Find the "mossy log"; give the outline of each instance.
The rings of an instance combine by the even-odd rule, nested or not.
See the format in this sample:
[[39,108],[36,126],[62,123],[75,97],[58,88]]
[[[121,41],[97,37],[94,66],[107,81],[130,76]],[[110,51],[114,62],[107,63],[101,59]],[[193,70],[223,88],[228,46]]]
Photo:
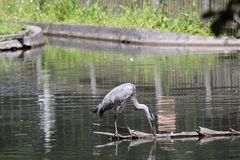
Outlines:
[[[188,132],[174,133],[156,134],[156,136],[150,133],[147,133],[139,131],[132,130],[128,127],[129,128],[118,127],[119,131],[121,131],[121,134],[115,135],[115,133],[107,132],[93,132],[96,134],[107,136],[113,140],[120,139],[171,139],[188,138],[192,138],[196,137],[200,138],[207,137],[212,137],[231,136],[240,136],[240,132],[230,128],[229,131],[219,131],[213,130],[199,126],[199,128],[195,130],[197,131]],[[113,128],[113,126],[106,126],[94,123],[92,124],[95,126],[106,128]]]

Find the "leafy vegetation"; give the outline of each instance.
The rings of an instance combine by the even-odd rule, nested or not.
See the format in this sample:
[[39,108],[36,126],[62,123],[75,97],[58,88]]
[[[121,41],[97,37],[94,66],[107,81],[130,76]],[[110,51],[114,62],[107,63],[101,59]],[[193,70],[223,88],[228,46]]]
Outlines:
[[[24,25],[9,23],[5,22],[0,19],[0,35],[3,34],[10,34],[19,32],[19,31],[24,29],[25,27]],[[0,37],[0,41],[4,40],[5,39],[1,39]]]
[[168,14],[163,6],[157,9],[146,3],[143,8],[135,7],[138,5],[121,6],[112,10],[108,8],[100,6],[99,3],[95,3],[90,6],[86,5],[81,6],[78,1],[74,0],[68,0],[48,1],[42,0],[38,3],[32,2],[32,0],[27,0],[17,3],[13,0],[4,1],[4,5],[0,5],[0,18],[10,20],[30,21],[45,22],[73,23],[95,24],[102,25],[120,26],[137,27],[157,29],[164,31],[178,32],[192,34],[203,35],[207,35],[211,34],[210,30],[208,26],[203,24],[196,11],[187,11],[177,16],[172,16]]

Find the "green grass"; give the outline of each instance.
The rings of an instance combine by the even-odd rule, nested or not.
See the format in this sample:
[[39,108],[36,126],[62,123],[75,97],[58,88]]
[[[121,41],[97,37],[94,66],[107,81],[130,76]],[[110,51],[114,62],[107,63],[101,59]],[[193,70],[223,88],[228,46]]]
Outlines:
[[24,3],[16,3],[16,1],[10,0],[8,1],[4,0],[3,5],[0,6],[0,19],[13,20],[25,21],[46,22],[71,23],[92,24],[114,26],[122,26],[144,28],[158,29],[163,31],[167,31],[184,33],[198,35],[210,35],[211,33],[209,27],[203,24],[196,11],[185,11],[177,16],[172,16],[167,13],[164,7],[161,7],[157,9],[153,8],[149,3],[145,3],[143,9],[135,7],[136,5],[125,6],[121,6],[117,7],[119,11],[117,13],[105,7],[100,6],[96,3],[90,6],[80,6],[77,0],[69,0],[47,1],[49,3],[45,3],[44,4],[45,0],[39,0],[43,3],[31,3],[28,1],[24,1]]
[[[1,20],[0,21],[0,35],[5,34],[11,34],[16,33],[24,29],[25,27],[24,25],[9,23],[5,22]],[[2,40],[4,39],[0,39],[0,41]]]

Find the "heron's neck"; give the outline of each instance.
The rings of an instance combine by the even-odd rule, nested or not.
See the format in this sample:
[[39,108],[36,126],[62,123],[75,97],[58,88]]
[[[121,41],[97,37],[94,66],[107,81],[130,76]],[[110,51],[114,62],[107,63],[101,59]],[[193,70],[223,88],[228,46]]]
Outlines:
[[139,103],[136,97],[134,95],[131,99],[131,100],[133,103],[133,104],[135,107],[137,109],[146,111],[147,109],[145,105]]

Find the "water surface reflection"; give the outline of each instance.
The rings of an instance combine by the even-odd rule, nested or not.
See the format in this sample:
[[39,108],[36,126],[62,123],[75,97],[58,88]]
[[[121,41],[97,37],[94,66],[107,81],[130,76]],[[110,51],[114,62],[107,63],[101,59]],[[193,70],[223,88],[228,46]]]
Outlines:
[[[104,95],[115,86],[121,83],[128,82],[134,83],[137,87],[137,95],[140,102],[148,105],[157,115],[158,132],[170,132],[191,131],[200,126],[208,127],[213,129],[226,130],[230,127],[240,131],[240,108],[240,62],[238,53],[220,54],[188,54],[169,56],[162,54],[136,54],[135,49],[133,54],[123,53],[119,50],[115,53],[113,48],[101,51],[92,50],[56,47],[50,45],[23,53],[19,53],[9,56],[1,56],[0,63],[0,159],[111,159],[115,158],[122,159],[210,159],[239,159],[239,141],[230,139],[204,140],[173,141],[169,140],[152,142],[133,141],[111,142],[104,137],[94,135],[92,131],[99,131],[104,130],[92,126],[93,121],[108,125],[113,125],[113,115],[109,113],[101,120],[90,113],[90,108],[98,104]],[[128,104],[125,112],[119,116],[119,125],[126,126],[149,133],[148,123],[143,112],[134,111],[132,105]]]

